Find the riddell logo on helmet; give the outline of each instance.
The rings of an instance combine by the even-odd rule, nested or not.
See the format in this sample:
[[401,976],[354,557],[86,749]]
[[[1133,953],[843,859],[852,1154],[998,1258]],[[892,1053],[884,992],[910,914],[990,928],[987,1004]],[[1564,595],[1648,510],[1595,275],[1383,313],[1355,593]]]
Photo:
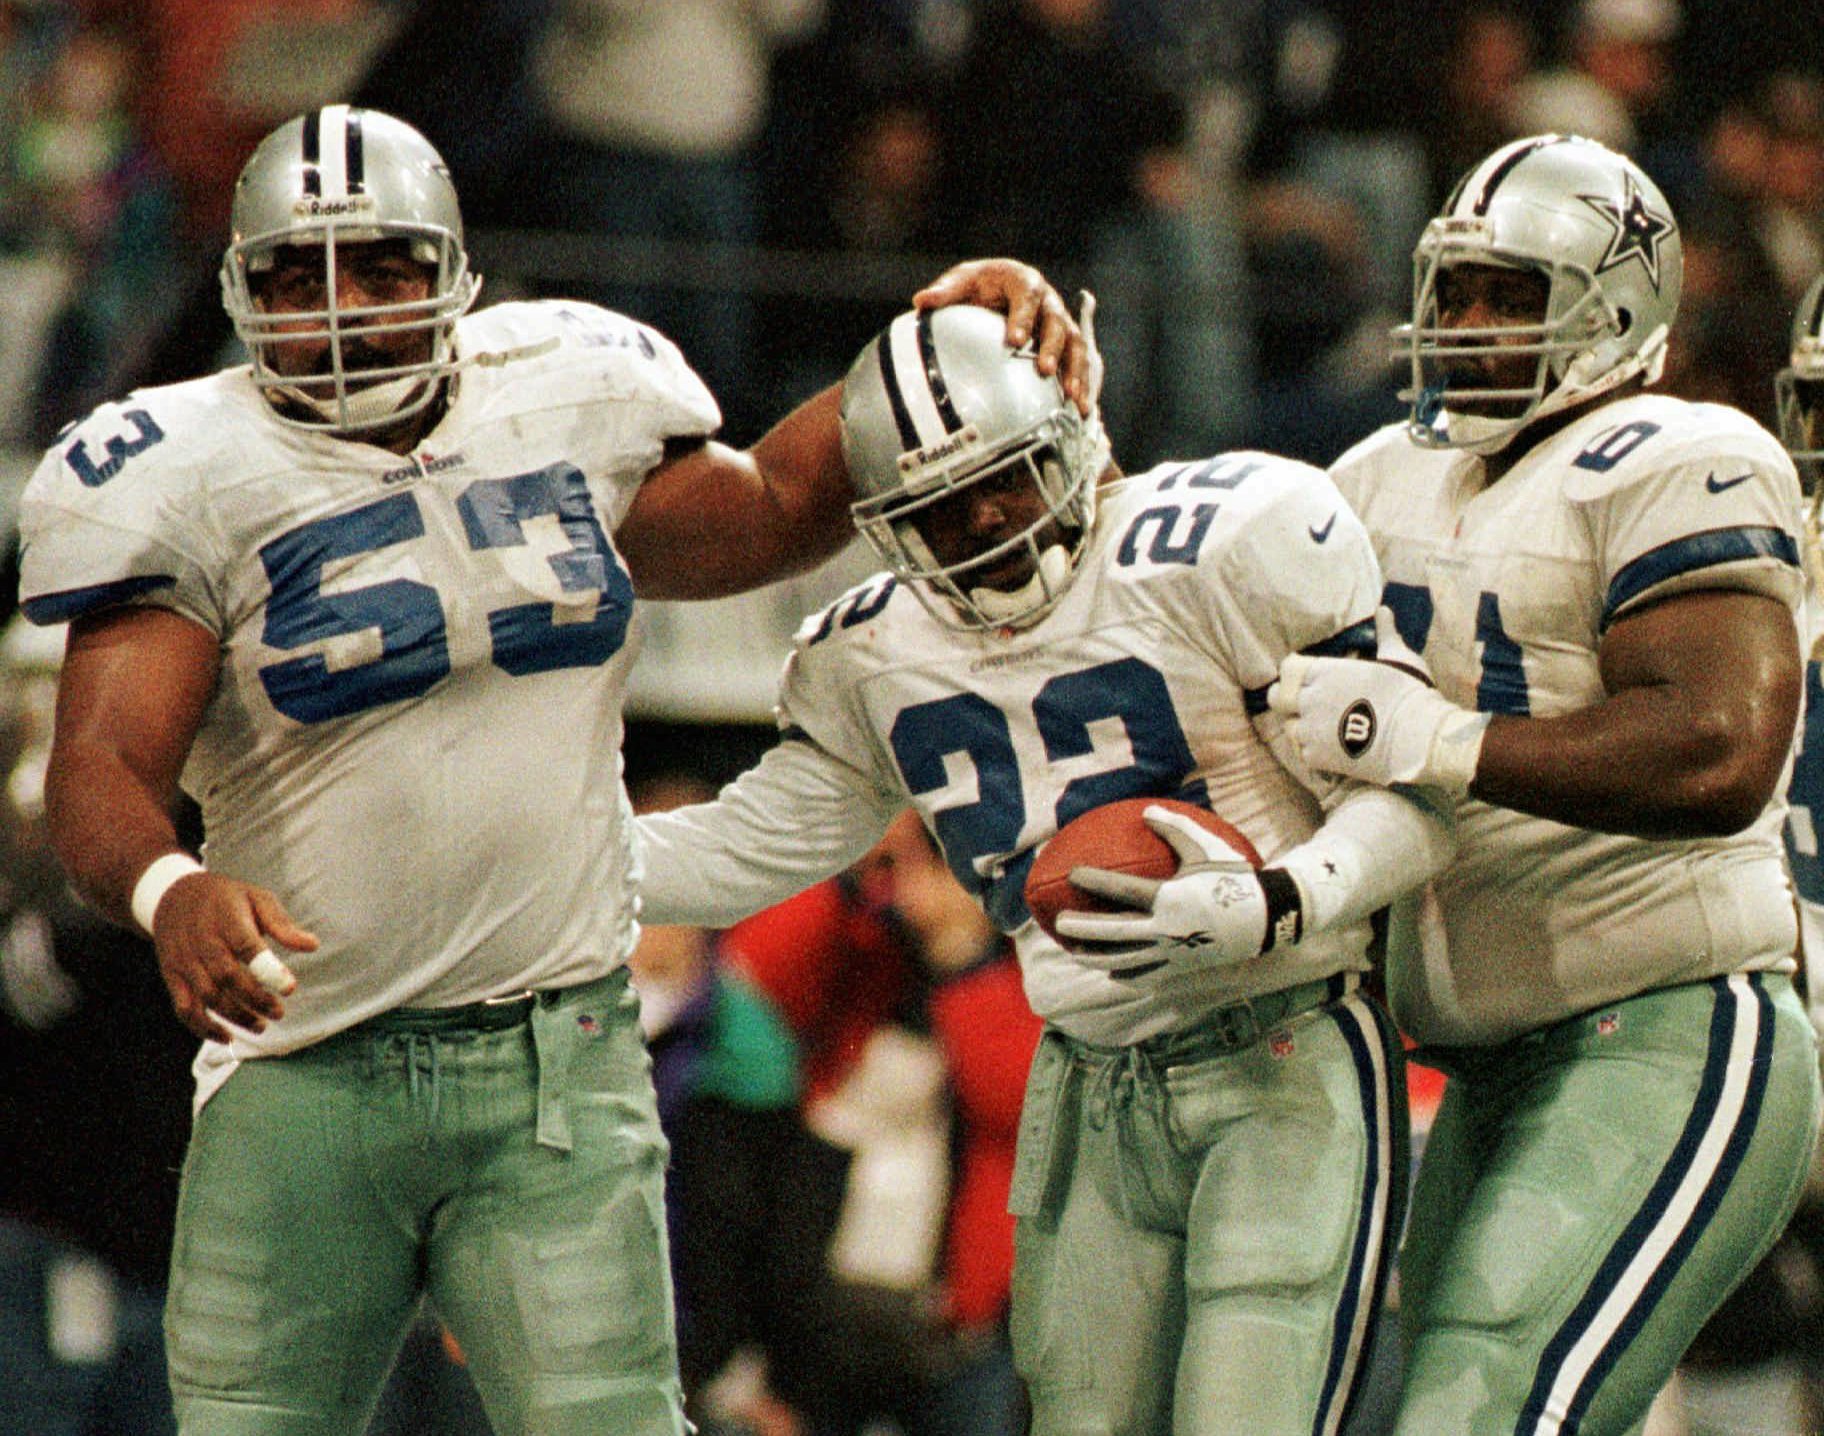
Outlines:
[[900,456],[898,463],[902,473],[909,473],[954,456],[980,441],[980,430],[972,423],[932,445],[906,452]]
[[1378,727],[1373,707],[1364,699],[1353,703],[1342,713],[1338,727],[1338,741],[1345,754],[1352,759],[1361,757],[1373,743]]
[[342,199],[324,199],[317,197],[304,198],[294,203],[293,210],[297,216],[317,218],[365,213],[374,209],[376,203],[371,196],[360,195]]

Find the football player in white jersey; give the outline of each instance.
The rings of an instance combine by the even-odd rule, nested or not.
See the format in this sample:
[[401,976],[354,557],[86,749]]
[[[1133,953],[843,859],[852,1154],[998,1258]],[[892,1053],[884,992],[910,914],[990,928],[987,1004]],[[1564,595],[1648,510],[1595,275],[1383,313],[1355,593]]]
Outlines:
[[[1220,1436],[1337,1431],[1356,1388],[1403,1204],[1405,1115],[1400,1048],[1381,1012],[1359,991],[1372,913],[1448,854],[1448,827],[1420,805],[1374,787],[1305,782],[1282,762],[1264,692],[1288,653],[1365,646],[1381,580],[1364,532],[1319,469],[1247,451],[1122,476],[1102,437],[986,312],[959,307],[901,316],[860,355],[843,386],[843,429],[861,528],[888,568],[804,624],[781,681],[781,742],[713,803],[641,819],[643,921],[723,925],[850,864],[910,805],[937,840],[953,873],[1016,943],[1029,1001],[1047,1025],[1028,1083],[1011,1207],[1019,1219],[1012,1340],[1040,1433],[1085,1431]],[[1260,873],[1194,824],[1160,809],[1149,820],[1187,859],[1172,881],[1140,884],[1141,913],[1062,916],[1069,952],[1030,919],[1022,889],[1037,848],[1072,817],[1113,800],[1154,795],[1205,804],[1240,828],[1267,861]],[[1078,884],[1123,891],[1119,878],[1078,869]]]
[[1703,1322],[1778,1236],[1801,1192],[1820,1102],[1813,1036],[1793,987],[1795,920],[1780,838],[1801,683],[1800,497],[1791,462],[1772,435],[1734,409],[1653,395],[1682,284],[1679,231],[1661,193],[1635,163],[1592,142],[1547,135],[1510,143],[1470,170],[1417,244],[1413,322],[1399,333],[1412,354],[1411,416],[1345,453],[1331,471],[1371,534],[1386,578],[1383,663],[1291,659],[1272,694],[1307,762],[1322,771],[1455,794],[1460,845],[1416,920],[1417,941],[1390,953],[1389,994],[1396,1020],[1452,1078],[1421,1160],[1401,1277],[1407,1367],[1396,1429],[1403,1434],[1632,1432]]
[[1824,505],[1824,275],[1820,275],[1803,295],[1794,318],[1788,366],[1776,377],[1776,407],[1781,439],[1795,463],[1807,500],[1804,512],[1804,551],[1811,583],[1803,729],[1788,796],[1787,848],[1794,879],[1808,982],[1807,994],[1815,1026],[1824,1033],[1824,853],[1820,852],[1819,833],[1824,824],[1824,686],[1820,661],[1824,654],[1824,542],[1820,538],[1820,507]]
[[[811,564],[851,536],[833,385],[744,453],[713,443],[718,407],[671,343],[634,320],[582,304],[546,301],[479,310],[449,172],[422,135],[386,114],[334,105],[284,123],[256,148],[237,183],[222,291],[252,364],[108,403],[58,439],[23,497],[22,607],[36,622],[73,621],[48,780],[48,812],[61,861],[98,908],[151,931],[176,1012],[203,1041],[166,1318],[173,1386],[184,1436],[358,1433],[424,1292],[459,1338],[498,1432],[681,1432],[661,1205],[662,1141],[624,965],[634,939],[628,814],[617,776],[633,597],[691,598],[735,591]],[[1061,303],[1027,267],[993,263],[952,273],[931,297],[994,303],[1083,389],[1085,349]],[[181,851],[167,809],[180,784],[202,805],[207,867]]]

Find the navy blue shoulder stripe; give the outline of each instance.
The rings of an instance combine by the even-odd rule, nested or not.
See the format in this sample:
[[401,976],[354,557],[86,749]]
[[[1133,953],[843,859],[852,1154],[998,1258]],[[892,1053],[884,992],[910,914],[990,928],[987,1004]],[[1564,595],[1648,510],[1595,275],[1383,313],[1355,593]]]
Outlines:
[[1605,600],[1603,623],[1605,627],[1622,608],[1647,590],[1674,577],[1730,563],[1766,557],[1797,568],[1800,560],[1796,539],[1785,530],[1765,525],[1712,530],[1685,536],[1648,551],[1625,566],[1611,582]]
[[[1374,622],[1366,618],[1300,651],[1306,655],[1322,657],[1354,657],[1372,660],[1376,654],[1377,644]],[[1266,712],[1269,706],[1267,700],[1268,685],[1244,690],[1244,708],[1251,718]]]
[[125,602],[162,588],[175,586],[176,578],[171,575],[148,575],[36,596],[22,601],[21,608],[31,622],[42,625],[66,622],[83,615]]

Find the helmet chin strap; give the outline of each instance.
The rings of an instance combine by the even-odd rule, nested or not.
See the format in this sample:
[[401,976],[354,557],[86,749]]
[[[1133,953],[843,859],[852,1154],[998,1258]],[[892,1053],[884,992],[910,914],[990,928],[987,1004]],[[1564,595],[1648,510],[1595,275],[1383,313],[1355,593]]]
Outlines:
[[[469,366],[497,367],[550,353],[561,341],[554,336],[539,341],[498,350],[486,350],[459,357],[433,372],[407,374],[358,390],[346,391],[340,407],[334,397],[318,398],[295,386],[264,381],[263,386],[269,397],[277,396],[326,420],[325,433],[354,433],[381,427],[394,418],[404,418],[435,401],[433,395],[426,396],[422,404],[416,403],[425,389],[448,383]],[[322,376],[311,376],[310,383],[319,382]]]
[[357,430],[375,427],[385,422],[407,406],[434,379],[418,374],[406,375],[357,390],[346,390],[339,402],[333,391],[327,398],[314,396],[297,386],[275,386],[274,392],[319,416],[333,429]]
[[1038,556],[1033,575],[1017,589],[1009,591],[980,587],[969,590],[969,598],[979,612],[991,621],[1017,627],[1035,620],[1047,610],[1051,601],[1061,594],[1070,576],[1071,562],[1067,548],[1061,544],[1052,544]]
[[1484,457],[1499,452],[1536,416],[1530,413],[1520,418],[1499,418],[1444,410],[1443,420],[1451,446]]
[[1647,386],[1658,382],[1665,367],[1667,328],[1662,325],[1651,335],[1631,362],[1617,364],[1589,378],[1598,360],[1595,352],[1587,350],[1575,356],[1558,383],[1524,414],[1516,418],[1496,418],[1446,410],[1443,415],[1452,446],[1486,457],[1499,452],[1526,428],[1541,419],[1606,392],[1643,372]]

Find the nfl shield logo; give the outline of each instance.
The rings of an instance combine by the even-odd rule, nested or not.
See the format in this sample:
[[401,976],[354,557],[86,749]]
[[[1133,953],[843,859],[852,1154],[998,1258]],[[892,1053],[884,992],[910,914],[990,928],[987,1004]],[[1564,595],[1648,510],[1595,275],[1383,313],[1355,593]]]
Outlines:
[[1597,1034],[1604,1037],[1611,1036],[1619,1029],[1620,1023],[1618,1014],[1614,1012],[1609,1012],[1601,1015],[1598,1019],[1596,1025]]
[[586,1013],[578,1016],[577,1021],[579,1027],[586,1036],[595,1037],[600,1035],[601,1029],[599,1022],[594,1016]]
[[1292,1055],[1295,1049],[1295,1042],[1292,1033],[1282,1030],[1272,1034],[1268,1040],[1268,1048],[1270,1055],[1277,1059],[1283,1059]]

